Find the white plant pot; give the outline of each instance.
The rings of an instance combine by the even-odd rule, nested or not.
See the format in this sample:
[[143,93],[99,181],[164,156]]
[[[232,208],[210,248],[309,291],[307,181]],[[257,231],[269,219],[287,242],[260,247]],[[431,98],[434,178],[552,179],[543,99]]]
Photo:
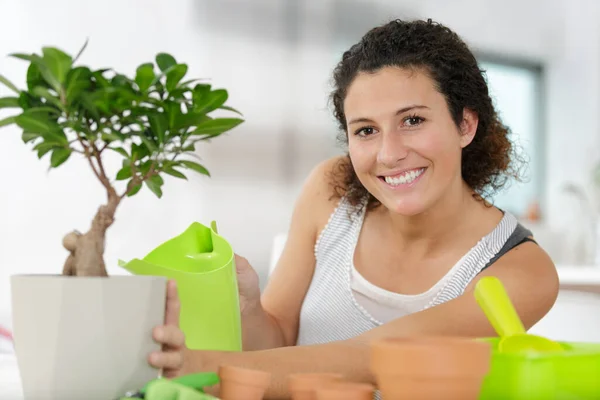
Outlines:
[[111,400],[125,395],[128,391],[140,389],[144,384],[158,376],[159,371],[148,365],[148,354],[160,348],[151,338],[152,329],[164,321],[166,289],[166,278],[145,276],[116,276],[107,278],[30,275],[11,276],[13,324],[15,349],[25,400],[74,399],[100,399]]

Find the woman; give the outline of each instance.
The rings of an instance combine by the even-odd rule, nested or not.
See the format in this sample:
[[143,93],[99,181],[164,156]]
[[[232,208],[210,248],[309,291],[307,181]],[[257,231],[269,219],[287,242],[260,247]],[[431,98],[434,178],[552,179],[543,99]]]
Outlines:
[[217,369],[219,364],[230,364],[272,371],[273,379],[268,398],[286,397],[286,376],[291,373],[309,371],[337,371],[356,381],[373,381],[368,369],[369,342],[382,337],[414,335],[455,335],[478,337],[495,334],[471,293],[479,278],[490,274],[502,279],[527,329],[549,312],[557,296],[558,278],[552,261],[513,216],[489,204],[483,197],[498,188],[517,171],[507,128],[499,121],[475,58],[460,38],[446,27],[429,21],[394,21],[370,31],[346,53],[334,72],[335,88],[332,96],[336,116],[348,143],[348,156],[326,161],[313,170],[297,202],[285,249],[264,293],[260,295],[256,274],[243,258],[237,259],[243,320],[243,353],[195,352],[183,351],[183,335],[176,326],[177,295],[171,286],[167,325],[156,328],[155,339],[166,346],[164,351],[150,356],[151,365],[165,369],[166,376]]

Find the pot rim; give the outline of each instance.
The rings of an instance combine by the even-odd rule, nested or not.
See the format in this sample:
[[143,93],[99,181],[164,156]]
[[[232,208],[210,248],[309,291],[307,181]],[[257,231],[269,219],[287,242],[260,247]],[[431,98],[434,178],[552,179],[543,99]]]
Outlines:
[[375,392],[375,386],[371,384],[362,382],[344,381],[334,381],[332,382],[324,383],[315,390],[318,392],[330,392],[328,391],[344,392],[348,390],[352,392],[371,393]]
[[[488,373],[491,365],[492,353],[492,348],[491,344],[464,337],[430,337],[386,338],[372,343],[370,364],[372,372],[376,375],[387,375],[457,377],[480,376]],[[426,362],[417,362],[425,358]],[[403,360],[409,360],[408,364]]]
[[288,375],[288,384],[291,391],[315,390],[317,386],[319,387],[325,383],[337,382],[341,382],[344,376],[340,373],[328,372],[308,372],[304,373],[296,373]]

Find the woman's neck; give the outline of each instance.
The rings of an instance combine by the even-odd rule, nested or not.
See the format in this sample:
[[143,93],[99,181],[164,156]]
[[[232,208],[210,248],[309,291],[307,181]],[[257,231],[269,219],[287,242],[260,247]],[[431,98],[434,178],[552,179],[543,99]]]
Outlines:
[[475,199],[472,190],[462,181],[461,185],[457,185],[428,210],[423,213],[413,216],[403,216],[386,209],[382,212],[387,213],[388,229],[388,234],[394,238],[394,243],[398,245],[398,250],[410,249],[410,253],[424,254],[432,254],[443,248],[444,244],[453,242],[452,238],[456,237],[468,223],[487,207],[482,200]]

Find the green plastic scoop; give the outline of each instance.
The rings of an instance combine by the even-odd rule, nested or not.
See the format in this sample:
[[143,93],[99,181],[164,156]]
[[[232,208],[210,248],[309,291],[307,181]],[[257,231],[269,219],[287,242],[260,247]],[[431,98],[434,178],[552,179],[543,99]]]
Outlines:
[[547,352],[560,351],[564,350],[561,344],[537,335],[527,334],[523,325],[502,283],[497,277],[487,276],[480,279],[476,285],[475,290],[475,296],[476,300],[500,338],[498,346],[498,351],[506,353],[509,352],[525,352],[529,351],[540,352]]

